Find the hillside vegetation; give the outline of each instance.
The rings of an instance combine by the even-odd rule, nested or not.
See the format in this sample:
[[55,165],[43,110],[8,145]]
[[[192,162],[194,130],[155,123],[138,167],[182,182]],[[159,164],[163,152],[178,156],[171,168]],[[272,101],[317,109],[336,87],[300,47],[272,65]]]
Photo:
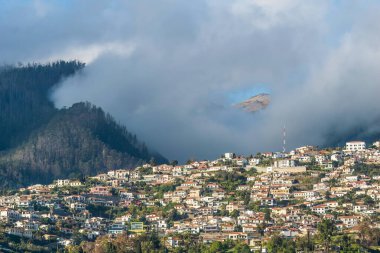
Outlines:
[[0,150],[5,150],[18,145],[28,137],[32,131],[47,122],[57,111],[52,103],[48,98],[49,93],[51,88],[61,80],[73,74],[83,68],[84,64],[75,61],[71,62],[62,61],[45,65],[31,64],[19,67],[9,66],[2,67],[0,70]]
[[105,113],[102,109],[91,104],[82,102],[75,104],[71,107],[58,110],[48,98],[49,93],[52,87],[64,78],[83,68],[83,64],[76,62],[59,62],[46,65],[30,65],[23,67],[6,67],[0,70],[0,166],[0,187],[10,187],[21,186],[36,183],[48,183],[57,178],[78,177],[95,174],[110,169],[129,168],[154,159],[158,163],[166,162],[165,158],[158,154],[151,151],[123,126],[118,125],[111,115]]

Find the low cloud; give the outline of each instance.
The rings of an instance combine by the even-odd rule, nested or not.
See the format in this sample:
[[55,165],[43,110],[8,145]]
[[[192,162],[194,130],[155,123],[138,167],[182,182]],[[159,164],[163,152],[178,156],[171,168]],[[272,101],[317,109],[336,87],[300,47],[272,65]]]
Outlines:
[[[58,107],[68,106],[78,101],[89,101],[102,107],[153,147],[170,159],[213,158],[223,152],[231,151],[246,154],[267,150],[281,150],[281,133],[283,125],[287,126],[289,148],[306,144],[322,145],[334,139],[339,141],[357,129],[367,125],[363,132],[374,132],[378,130],[374,125],[380,115],[376,98],[380,92],[378,64],[380,64],[378,4],[374,2],[361,7],[357,14],[344,4],[338,6],[327,1],[303,1],[299,0],[273,1],[210,1],[165,1],[155,2],[141,0],[92,4],[93,1],[77,3],[73,2],[59,8],[57,3],[39,1],[37,11],[27,14],[30,23],[41,26],[36,36],[33,29],[26,30],[24,21],[14,20],[12,25],[0,24],[0,30],[10,35],[0,43],[3,62],[61,58],[68,59],[77,56],[88,63],[84,71],[60,84],[51,96]],[[230,106],[229,94],[253,89],[264,85],[271,91],[272,103],[267,109],[253,115],[235,109]],[[31,40],[30,48],[22,48],[16,44],[20,39]],[[10,7],[8,13],[22,13],[26,10]],[[18,27],[23,34],[11,35],[12,28]],[[339,15],[334,16],[338,7]],[[46,38],[39,38],[43,33]]]

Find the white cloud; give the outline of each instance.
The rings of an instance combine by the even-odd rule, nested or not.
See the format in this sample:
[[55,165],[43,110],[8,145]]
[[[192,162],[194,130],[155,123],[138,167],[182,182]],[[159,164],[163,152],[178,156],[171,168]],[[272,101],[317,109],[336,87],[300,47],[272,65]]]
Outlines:
[[232,1],[231,12],[236,15],[250,20],[251,24],[257,28],[262,29],[269,29],[279,25],[294,25],[308,23],[313,23],[318,26],[317,22],[323,21],[328,5],[323,1],[313,1],[291,0],[284,0],[280,1],[274,0],[242,0],[240,1]]
[[30,61],[46,62],[50,62],[55,61],[60,59],[69,61],[72,60],[78,60],[85,63],[90,64],[101,56],[106,54],[111,55],[115,55],[119,57],[127,57],[131,55],[135,49],[135,44],[127,42],[126,43],[116,42],[108,42],[110,43],[97,44],[93,44],[85,46],[80,45],[71,47],[66,49],[58,54],[54,54],[50,55],[46,58],[36,59],[30,59]]
[[51,9],[51,8],[47,2],[40,0],[33,0],[34,9],[37,17],[42,18],[46,16],[47,14]]
[[[380,116],[377,112],[376,94],[380,93],[378,84],[379,76],[379,33],[378,3],[361,5],[360,12],[356,12],[347,4],[338,7],[331,1],[275,0],[232,0],[158,1],[138,0],[140,1],[72,2],[64,8],[53,8],[46,12],[41,12],[43,17],[36,17],[23,9],[15,9],[1,20],[7,19],[8,23],[0,23],[0,32],[7,35],[0,39],[0,61],[35,59],[50,60],[58,58],[68,59],[75,58],[89,63],[83,73],[67,80],[55,91],[53,98],[58,106],[68,105],[85,99],[103,107],[148,143],[170,158],[177,159],[212,157],[227,150],[245,153],[268,149],[280,151],[282,125],[286,123],[289,136],[288,142],[290,146],[309,144],[322,144],[333,136],[336,141],[368,125],[363,132],[375,132],[374,123]],[[272,92],[272,105],[266,110],[253,116],[229,108],[227,96],[230,92],[246,90],[264,82]],[[13,18],[15,12],[26,17],[21,20]],[[343,22],[345,30],[335,33],[342,25],[333,22]]]

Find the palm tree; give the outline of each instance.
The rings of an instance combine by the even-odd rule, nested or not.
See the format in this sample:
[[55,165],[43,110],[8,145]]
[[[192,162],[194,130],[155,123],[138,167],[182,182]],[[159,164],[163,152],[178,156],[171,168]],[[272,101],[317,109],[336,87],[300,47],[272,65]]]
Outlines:
[[336,229],[334,222],[331,220],[325,219],[323,220],[318,225],[318,230],[320,239],[323,241],[324,247],[324,252],[326,252],[328,253],[330,248],[330,244],[332,239],[333,234],[335,233]]

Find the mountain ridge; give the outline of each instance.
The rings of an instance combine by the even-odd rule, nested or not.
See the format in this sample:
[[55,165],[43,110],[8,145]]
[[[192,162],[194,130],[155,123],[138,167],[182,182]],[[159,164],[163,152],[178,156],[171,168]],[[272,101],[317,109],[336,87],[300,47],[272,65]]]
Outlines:
[[266,93],[261,93],[259,94],[258,94],[249,98],[250,99],[245,100],[234,105],[235,108],[238,108],[243,110],[247,112],[253,113],[264,109],[270,104],[270,95]]
[[[77,62],[59,62],[59,64],[37,65],[30,65],[15,68],[7,67],[5,71],[0,69],[0,97],[3,109],[0,113],[0,187],[8,187],[23,186],[36,183],[47,183],[57,178],[90,176],[110,169],[129,168],[154,160],[158,163],[166,163],[166,159],[158,153],[152,151],[133,134],[127,131],[126,127],[119,125],[112,117],[100,108],[87,102],[79,102],[68,108],[56,109],[48,97],[50,90],[61,80],[81,70],[85,66]],[[26,122],[32,121],[31,126]]]

